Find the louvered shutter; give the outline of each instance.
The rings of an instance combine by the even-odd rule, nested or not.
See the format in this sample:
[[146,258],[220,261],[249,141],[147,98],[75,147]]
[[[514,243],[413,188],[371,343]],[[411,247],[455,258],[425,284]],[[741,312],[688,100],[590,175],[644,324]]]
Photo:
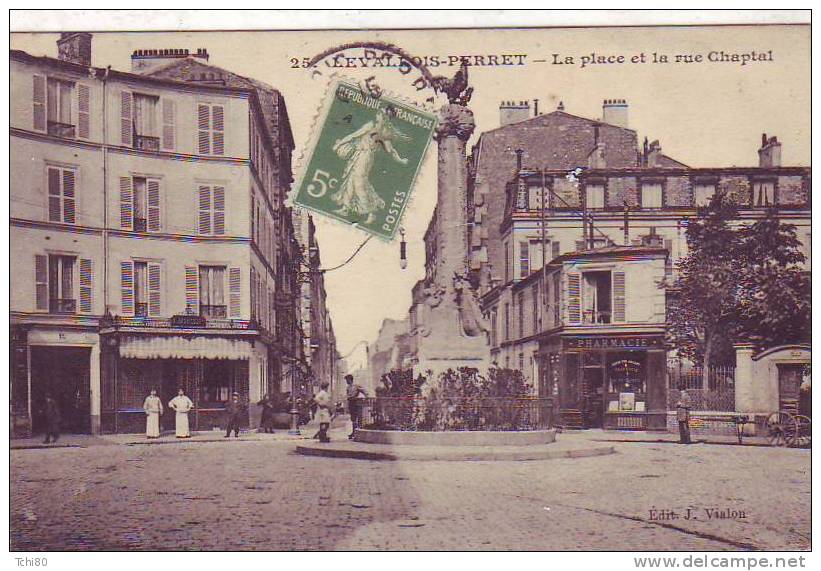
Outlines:
[[80,276],[79,279],[79,309],[81,313],[92,313],[93,289],[93,271],[92,260],[80,258],[79,263]]
[[90,139],[90,89],[88,85],[84,84],[77,84],[77,115],[78,119],[77,130],[77,134],[78,138],[86,139]]
[[186,313],[199,314],[199,275],[197,266],[185,266],[185,289]]
[[132,93],[128,91],[122,91],[121,96],[121,142],[123,145],[131,147],[133,144],[133,119],[132,110],[133,104],[132,97]]
[[160,196],[160,182],[156,179],[147,179],[147,186],[148,218],[147,226],[149,231],[155,232],[160,231],[161,227]]
[[130,261],[121,261],[121,310],[123,315],[134,315],[134,264]]
[[224,155],[224,108],[221,106],[215,105],[211,107],[212,113],[211,130],[212,128],[212,153],[215,155]]
[[250,299],[251,319],[256,321],[259,317],[256,311],[256,272],[254,267],[250,267],[250,282],[251,286],[250,291]]
[[75,222],[76,209],[75,186],[75,171],[66,169],[62,171],[63,189],[62,187],[63,198],[63,222],[74,224]]
[[552,252],[552,258],[557,258],[560,254],[560,242],[558,241],[553,241],[551,242]]
[[37,310],[48,310],[48,257],[45,255],[35,255],[35,292],[36,304],[35,306]]
[[33,75],[33,89],[32,93],[33,111],[33,129],[37,131],[46,131],[46,80],[45,76],[39,75]]
[[579,273],[567,273],[568,319],[570,323],[579,323],[581,320],[581,277]]
[[210,145],[210,109],[208,105],[202,104],[198,104],[198,115],[197,119],[198,129],[198,152],[201,154],[210,154],[211,150]]
[[120,177],[120,220],[121,228],[129,230],[133,229],[133,200],[132,181],[131,177]]
[[225,235],[225,188],[221,186],[213,186],[213,231],[215,235]]
[[234,318],[240,318],[241,288],[241,272],[239,267],[231,267],[229,270],[229,317]]
[[174,101],[163,97],[162,102],[162,121],[163,125],[162,132],[162,148],[165,150],[174,150],[175,148],[176,135],[175,130],[175,120],[176,110]]
[[613,318],[614,322],[624,322],[626,319],[626,281],[625,272],[613,272]]
[[211,187],[207,186],[199,186],[198,193],[198,202],[199,224],[198,223],[199,234],[211,234]]
[[149,316],[155,317],[161,315],[161,268],[159,264],[153,263],[148,263],[148,310]]
[[59,168],[54,168],[50,167],[48,170],[48,217],[49,221],[58,222],[62,221],[61,202],[61,172]]

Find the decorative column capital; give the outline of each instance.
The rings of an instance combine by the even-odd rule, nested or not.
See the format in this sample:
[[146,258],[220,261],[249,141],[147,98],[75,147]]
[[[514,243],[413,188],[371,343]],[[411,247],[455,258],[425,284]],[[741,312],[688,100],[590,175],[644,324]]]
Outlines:
[[439,122],[435,131],[435,137],[437,141],[454,135],[463,141],[467,141],[473,132],[475,127],[475,123],[472,111],[460,104],[449,104],[442,107],[440,111]]

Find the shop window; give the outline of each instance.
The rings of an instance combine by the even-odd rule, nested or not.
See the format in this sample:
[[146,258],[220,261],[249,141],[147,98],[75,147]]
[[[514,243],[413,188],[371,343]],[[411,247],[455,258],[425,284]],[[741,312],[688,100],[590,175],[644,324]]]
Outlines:
[[612,313],[611,284],[611,271],[606,271],[583,272],[582,307],[582,322],[590,324],[607,324],[611,322]]
[[233,373],[231,362],[226,360],[207,360],[203,362],[203,374],[199,389],[200,389],[199,399],[197,404],[199,408],[220,407],[230,400],[231,393],[233,392]]
[[[627,394],[640,395],[641,399],[646,392],[644,353],[636,352],[623,352],[608,355],[607,363],[608,385],[608,392],[615,395],[620,394]],[[629,398],[619,402],[619,410],[632,410]]]

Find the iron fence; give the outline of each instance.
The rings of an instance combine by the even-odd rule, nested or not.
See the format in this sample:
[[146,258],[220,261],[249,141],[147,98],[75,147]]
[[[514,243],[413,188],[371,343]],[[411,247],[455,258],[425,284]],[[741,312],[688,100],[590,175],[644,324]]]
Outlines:
[[692,410],[729,412],[735,410],[735,367],[714,366],[708,368],[707,386],[704,387],[703,367],[693,367],[685,370],[675,367],[668,367],[668,410],[674,410],[682,389],[686,389],[692,403]]
[[363,400],[363,424],[367,428],[409,431],[518,431],[547,429],[553,427],[553,399],[533,397],[477,397],[473,398],[457,397],[371,397]]

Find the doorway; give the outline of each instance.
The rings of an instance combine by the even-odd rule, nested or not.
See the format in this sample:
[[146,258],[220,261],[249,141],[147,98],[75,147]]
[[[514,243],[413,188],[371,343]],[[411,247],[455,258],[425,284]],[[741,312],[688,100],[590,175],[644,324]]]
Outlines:
[[33,433],[41,433],[45,428],[44,404],[46,393],[50,393],[56,401],[61,415],[60,430],[66,433],[91,433],[90,412],[90,348],[74,347],[31,346],[31,394],[32,428]]
[[779,388],[779,409],[797,413],[799,412],[800,389],[803,378],[803,374],[805,367],[803,364],[777,364]]

